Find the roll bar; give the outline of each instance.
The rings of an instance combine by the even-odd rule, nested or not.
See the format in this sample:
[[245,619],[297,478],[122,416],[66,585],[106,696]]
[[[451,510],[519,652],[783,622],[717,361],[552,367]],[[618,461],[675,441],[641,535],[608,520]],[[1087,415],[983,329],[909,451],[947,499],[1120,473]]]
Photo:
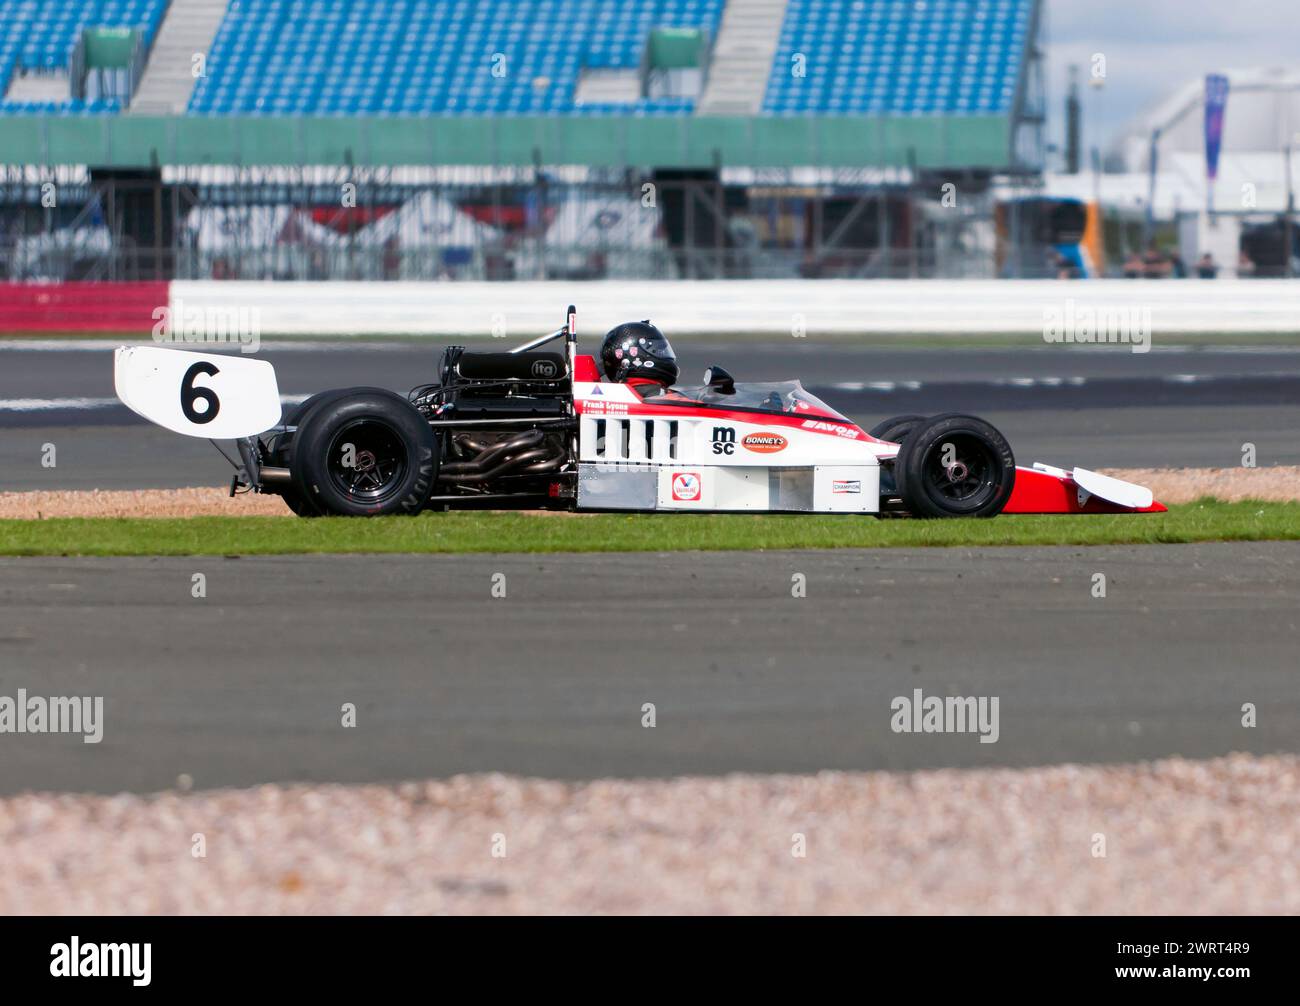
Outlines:
[[565,338],[571,349],[576,344],[576,309],[574,305],[568,306],[565,326],[549,334],[534,339],[511,350],[511,354],[526,352],[539,347],[559,338]]

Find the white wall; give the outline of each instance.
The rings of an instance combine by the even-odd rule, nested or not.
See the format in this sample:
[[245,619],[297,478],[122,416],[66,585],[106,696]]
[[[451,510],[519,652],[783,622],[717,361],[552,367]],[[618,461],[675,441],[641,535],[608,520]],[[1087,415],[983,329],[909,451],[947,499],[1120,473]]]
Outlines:
[[1047,313],[1064,311],[1068,300],[1075,309],[1148,309],[1154,334],[1211,332],[1300,333],[1300,280],[1190,280],[1106,281],[706,281],[684,282],[349,283],[173,282],[171,290],[172,309],[257,308],[262,334],[327,335],[376,334],[453,336],[498,334],[514,342],[561,327],[567,304],[577,305],[579,331],[590,337],[626,320],[650,319],[667,333],[790,334],[801,323],[808,334],[1041,333]]

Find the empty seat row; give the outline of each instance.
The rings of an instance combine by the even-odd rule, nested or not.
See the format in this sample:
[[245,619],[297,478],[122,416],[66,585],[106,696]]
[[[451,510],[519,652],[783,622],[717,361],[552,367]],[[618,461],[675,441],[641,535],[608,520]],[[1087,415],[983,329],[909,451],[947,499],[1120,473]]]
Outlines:
[[62,73],[67,71],[73,51],[84,29],[91,27],[135,28],[140,30],[147,46],[152,43],[168,5],[167,0],[0,0],[0,113],[61,115],[110,114],[120,111],[120,103],[113,101],[20,102],[3,100],[14,75],[27,72]]
[[[583,68],[638,68],[652,27],[701,28],[713,37],[720,21],[725,0],[494,0],[491,4],[470,0],[232,0],[208,57],[207,75],[196,87],[188,109],[198,115],[339,114],[606,114],[673,115],[689,113],[694,106],[679,99],[579,105],[574,97]],[[304,78],[306,65],[327,71],[334,86],[325,88],[318,73]]]
[[762,107],[766,114],[784,116],[815,114],[904,116],[1006,114],[1013,104],[1033,15],[1032,0],[789,0]]

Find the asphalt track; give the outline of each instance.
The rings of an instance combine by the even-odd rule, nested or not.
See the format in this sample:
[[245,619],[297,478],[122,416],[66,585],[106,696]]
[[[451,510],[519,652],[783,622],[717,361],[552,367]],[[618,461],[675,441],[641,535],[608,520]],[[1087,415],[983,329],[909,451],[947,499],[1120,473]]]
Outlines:
[[[906,413],[976,412],[1004,430],[1023,464],[1039,460],[1069,467],[1220,467],[1240,465],[1243,444],[1253,443],[1260,466],[1300,463],[1300,347],[1220,347],[1156,345],[1149,354],[1135,354],[1122,347],[900,348],[830,340],[688,340],[677,345],[685,380],[694,380],[708,364],[721,363],[740,380],[801,379],[808,388],[868,428],[884,417]],[[208,443],[175,436],[139,421],[113,396],[111,341],[0,341],[0,490],[157,488],[222,484],[231,472]],[[282,393],[297,398],[328,387],[365,384],[403,390],[435,376],[439,347],[425,342],[326,343],[265,342],[261,356],[275,363]],[[39,461],[45,444],[56,444],[57,466],[43,469]]]
[[[554,778],[1045,764],[1300,750],[1300,704],[1295,657],[1300,639],[1300,542],[1140,547],[677,554],[0,560],[0,695],[103,695],[104,740],[95,746],[68,735],[0,734],[0,790],[149,791],[172,787],[182,775],[201,788],[296,780],[367,782],[495,770]],[[894,733],[891,702],[918,689],[925,695],[999,698],[999,740],[983,745],[975,734]],[[195,572],[206,574],[207,597],[190,596]],[[494,573],[506,574],[506,598],[490,596]],[[807,597],[791,596],[793,574],[807,577]],[[341,726],[343,704],[356,704],[356,727]],[[1106,598],[1092,597],[1096,572],[1107,575]],[[1257,726],[1242,726],[1244,703],[1254,704]],[[645,703],[654,703],[656,726],[642,727]]]

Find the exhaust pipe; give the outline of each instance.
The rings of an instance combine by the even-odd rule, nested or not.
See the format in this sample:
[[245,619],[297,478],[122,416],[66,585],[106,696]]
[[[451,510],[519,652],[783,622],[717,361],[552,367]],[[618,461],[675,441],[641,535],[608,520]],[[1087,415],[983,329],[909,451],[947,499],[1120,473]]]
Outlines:
[[543,474],[556,469],[562,464],[565,456],[563,448],[552,449],[544,445],[544,433],[539,430],[531,430],[499,443],[485,446],[482,441],[467,434],[456,437],[457,445],[471,449],[483,448],[473,460],[445,463],[440,467],[438,480],[471,484],[483,483],[518,470],[522,474]]

